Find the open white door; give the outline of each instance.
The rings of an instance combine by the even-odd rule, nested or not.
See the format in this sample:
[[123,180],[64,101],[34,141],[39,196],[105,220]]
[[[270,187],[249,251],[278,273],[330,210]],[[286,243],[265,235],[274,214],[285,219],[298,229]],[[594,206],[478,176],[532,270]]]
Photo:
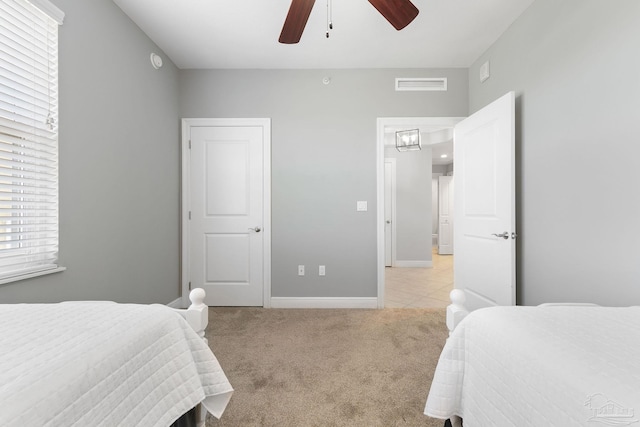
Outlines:
[[515,94],[510,92],[456,125],[454,131],[454,152],[456,181],[454,219],[454,243],[456,254],[454,265],[454,287],[465,291],[468,310],[490,306],[515,304],[516,286],[516,262],[515,183]]

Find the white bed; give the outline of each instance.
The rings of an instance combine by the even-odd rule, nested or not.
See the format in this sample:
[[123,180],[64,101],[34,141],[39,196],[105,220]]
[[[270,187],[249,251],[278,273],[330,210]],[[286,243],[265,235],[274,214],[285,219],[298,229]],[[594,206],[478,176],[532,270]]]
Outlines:
[[[208,319],[207,308],[202,302],[205,291],[193,290],[192,305],[189,310],[176,310],[160,305],[119,304],[107,302],[68,302],[57,304],[0,304],[0,425],[5,427],[52,426],[141,426],[168,426],[194,407],[203,408],[220,418],[234,390],[203,337]],[[197,422],[204,425],[203,410],[198,408]]]
[[621,308],[572,305],[553,305],[533,307],[494,307],[477,310],[467,315],[457,303],[448,311],[449,327],[453,329],[440,357],[425,407],[425,414],[436,418],[451,419],[454,425],[463,422],[465,427],[482,426],[565,426],[638,425],[640,416],[640,307]]

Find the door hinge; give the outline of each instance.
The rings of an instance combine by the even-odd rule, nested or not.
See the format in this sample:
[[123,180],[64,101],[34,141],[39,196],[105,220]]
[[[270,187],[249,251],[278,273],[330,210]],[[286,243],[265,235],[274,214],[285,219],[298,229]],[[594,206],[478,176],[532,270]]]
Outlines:
[[190,281],[188,284],[189,291],[193,290],[192,289],[192,284]]
[[189,211],[188,217],[189,215],[189,220],[191,220],[191,211]]

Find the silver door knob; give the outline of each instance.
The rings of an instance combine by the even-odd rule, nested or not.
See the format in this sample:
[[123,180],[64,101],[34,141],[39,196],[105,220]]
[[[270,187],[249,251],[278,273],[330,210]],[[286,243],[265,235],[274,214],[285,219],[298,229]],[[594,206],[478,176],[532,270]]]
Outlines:
[[505,231],[506,232],[504,232],[500,234],[493,233],[492,235],[498,237],[500,237],[506,240],[507,239],[509,239],[509,233]]
[[257,233],[261,231],[261,228],[259,227],[255,227],[253,228],[248,228],[248,230],[253,231],[255,231]]

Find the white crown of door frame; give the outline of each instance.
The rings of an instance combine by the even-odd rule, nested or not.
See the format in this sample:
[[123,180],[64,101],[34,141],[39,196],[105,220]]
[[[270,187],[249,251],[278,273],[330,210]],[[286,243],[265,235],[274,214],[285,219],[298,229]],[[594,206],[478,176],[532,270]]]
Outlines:
[[377,237],[377,298],[378,308],[384,308],[385,282],[385,244],[384,239],[385,235],[384,200],[384,189],[385,129],[394,129],[411,127],[426,131],[438,127],[449,127],[453,128],[457,123],[464,119],[464,117],[386,117],[388,118],[377,118],[377,142],[376,161],[377,195],[377,223],[376,227]]
[[263,185],[263,278],[264,289],[263,300],[263,305],[266,309],[271,307],[271,119],[267,118],[182,118],[181,162],[181,235],[181,300],[184,307],[189,306],[189,280],[190,276],[189,267],[190,263],[189,254],[189,223],[187,219],[189,215],[190,197],[191,197],[189,185],[190,168],[188,151],[190,140],[191,128],[198,126],[253,126],[262,127],[264,144]]

